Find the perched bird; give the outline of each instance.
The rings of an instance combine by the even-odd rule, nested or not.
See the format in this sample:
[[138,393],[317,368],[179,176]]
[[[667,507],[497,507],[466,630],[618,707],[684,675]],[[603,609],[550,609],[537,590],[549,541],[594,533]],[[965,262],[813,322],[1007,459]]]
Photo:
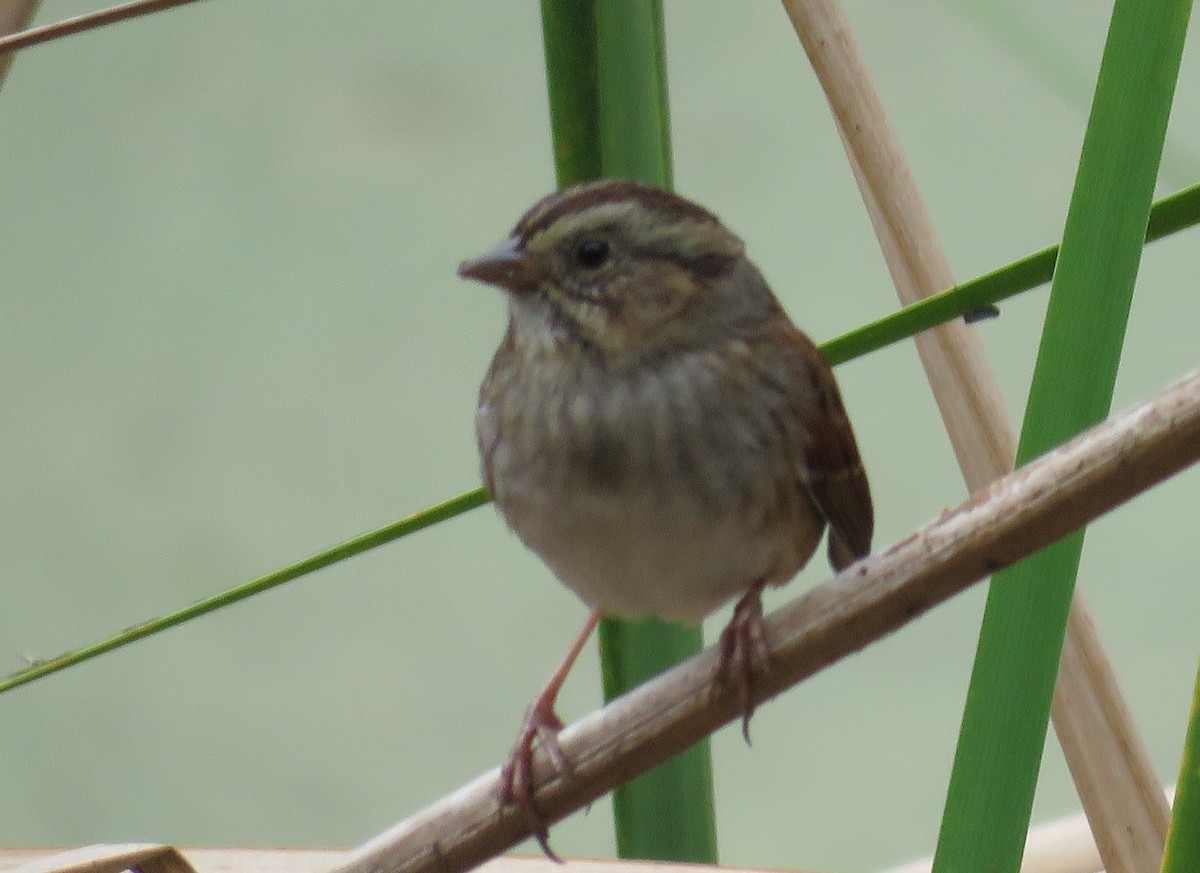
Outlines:
[[736,688],[748,724],[754,675],[768,664],[760,595],[765,586],[785,584],[808,562],[828,525],[828,560],[838,570],[869,552],[873,528],[872,501],[856,442],[830,367],[809,338],[791,322],[736,236],[705,208],[657,187],[611,179],[550,194],[530,208],[505,242],[460,266],[459,275],[498,286],[508,294],[508,327],[480,389],[476,423],[484,480],[507,524],[591,610],[587,624],[558,670],[533,701],[502,777],[504,799],[518,804],[550,857],[546,827],[534,803],[532,753],[537,742],[563,763],[554,735],[562,728],[554,700],[575,658],[602,614],[697,622],[736,596],[734,617],[723,633],[717,680]]

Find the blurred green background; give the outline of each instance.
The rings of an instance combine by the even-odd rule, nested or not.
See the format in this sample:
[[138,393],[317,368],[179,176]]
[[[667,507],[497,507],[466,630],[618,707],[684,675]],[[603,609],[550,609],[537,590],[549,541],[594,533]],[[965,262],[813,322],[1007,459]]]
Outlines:
[[[504,326],[500,295],[456,278],[457,261],[490,245],[553,183],[537,5],[532,3],[262,2],[201,4],[21,52],[0,95],[0,597],[0,673],[230,587],[479,484],[472,426],[475,390]],[[339,846],[355,844],[498,763],[511,745],[523,709],[582,621],[585,611],[486,509],[0,698],[0,844],[16,846],[142,840],[195,844]],[[1106,4],[990,0],[885,4],[854,0],[846,7],[959,278],[967,279],[1052,243],[1061,232],[1109,10]],[[983,600],[979,588],[765,707],[755,717],[752,750],[729,728],[714,738],[720,847],[725,864],[870,870],[930,852],[936,835]],[[667,0],[666,16],[677,190],[710,206],[740,233],[794,318],[819,342],[896,308],[895,297],[819,89],[779,5]],[[1080,577],[1161,776],[1173,781],[1198,653],[1200,480],[1193,470],[1092,526]],[[876,494],[879,549],[963,498],[964,490],[914,351],[906,344],[838,368]],[[1199,245],[1194,231],[1152,246],[1142,268],[1115,405],[1122,408],[1197,367]],[[1003,316],[980,327],[1018,421],[1046,301],[1043,289],[1003,305]],[[1200,49],[1187,48],[1159,195],[1200,181]],[[610,811],[601,802],[552,832],[563,855],[611,854]],[[1052,738],[1034,816],[1043,821],[1078,809]],[[588,712],[600,698],[592,649],[561,699],[568,720]],[[38,24],[80,13],[97,4],[44,0]],[[829,575],[817,561],[774,604]]]

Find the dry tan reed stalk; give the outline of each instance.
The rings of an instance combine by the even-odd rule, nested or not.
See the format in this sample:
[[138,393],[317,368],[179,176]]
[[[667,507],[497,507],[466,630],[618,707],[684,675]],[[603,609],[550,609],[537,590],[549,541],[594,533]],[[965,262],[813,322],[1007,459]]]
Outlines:
[[[125,4],[110,7],[28,30],[15,29],[7,32],[0,30],[0,52],[12,53],[18,50],[79,33],[195,2],[199,0],[134,0]],[[2,0],[15,4],[23,3],[27,0]]]
[[[142,873],[196,873],[196,869],[178,849],[163,845],[139,843],[97,844],[60,852],[7,852],[0,856],[0,870],[11,869],[20,873],[120,873],[127,870],[136,870]],[[9,867],[5,861],[16,858],[18,866]]]
[[[39,0],[10,0],[0,4],[0,37],[19,32],[27,27],[39,5]],[[12,53],[0,54],[0,85],[3,85],[13,58]]]
[[[757,679],[751,697],[760,703],[897,628],[980,579],[1042,547],[1200,458],[1200,374],[1199,370],[1164,391],[998,481],[886,551],[867,558],[772,613],[765,622],[772,669]],[[563,730],[559,741],[572,772],[564,778],[540,750],[535,758],[536,805],[552,823],[594,801],[615,786],[659,764],[741,715],[737,694],[712,682],[719,654],[710,648]],[[457,873],[477,865],[529,836],[526,819],[512,805],[500,803],[498,767],[361,846],[335,873]]]
[[[1077,592],[1071,611],[1052,711],[1055,729],[1081,799],[1110,873],[1151,873],[1159,868],[1169,815],[1148,754],[1125,703],[1083,597]],[[900,297],[905,305],[954,286],[951,269],[856,44],[848,22],[837,0],[782,0],[826,95]],[[917,336],[915,342],[969,490],[973,493],[1011,469],[1016,439],[1000,391],[975,329],[957,320]]]

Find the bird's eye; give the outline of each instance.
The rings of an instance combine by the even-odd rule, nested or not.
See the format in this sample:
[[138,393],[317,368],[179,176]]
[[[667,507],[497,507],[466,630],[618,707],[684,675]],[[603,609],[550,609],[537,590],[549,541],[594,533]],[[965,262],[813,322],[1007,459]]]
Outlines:
[[590,238],[581,242],[576,252],[576,259],[579,265],[587,269],[595,269],[601,266],[607,259],[610,253],[610,246],[604,239]]

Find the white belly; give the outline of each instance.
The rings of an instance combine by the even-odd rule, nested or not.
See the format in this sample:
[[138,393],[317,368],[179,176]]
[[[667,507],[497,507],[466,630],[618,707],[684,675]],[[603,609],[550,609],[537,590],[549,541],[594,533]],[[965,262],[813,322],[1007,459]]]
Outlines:
[[650,615],[670,620],[697,622],[760,580],[777,585],[788,581],[809,560],[820,538],[824,524],[815,514],[788,520],[787,529],[765,528],[746,519],[699,517],[681,507],[656,505],[654,500],[610,493],[567,496],[565,504],[532,512],[517,511],[509,520],[526,544],[544,559],[560,580],[590,606],[599,608],[605,613],[629,618]]

